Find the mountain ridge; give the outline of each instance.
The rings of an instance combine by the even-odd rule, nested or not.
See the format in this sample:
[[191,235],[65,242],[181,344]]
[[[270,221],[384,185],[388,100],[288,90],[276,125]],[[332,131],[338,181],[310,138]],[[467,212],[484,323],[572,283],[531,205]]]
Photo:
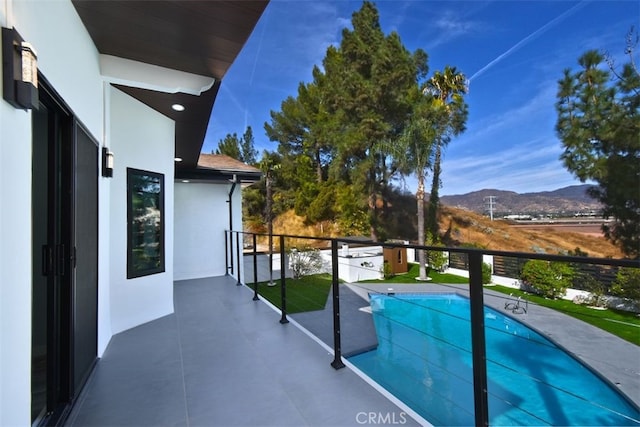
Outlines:
[[456,207],[480,213],[485,213],[489,211],[490,199],[493,198],[493,209],[494,215],[524,214],[535,215],[559,215],[596,214],[603,208],[599,202],[588,195],[587,190],[594,185],[586,184],[569,186],[550,191],[519,193],[512,191],[493,189],[483,189],[460,195],[440,196],[441,203],[448,206]]

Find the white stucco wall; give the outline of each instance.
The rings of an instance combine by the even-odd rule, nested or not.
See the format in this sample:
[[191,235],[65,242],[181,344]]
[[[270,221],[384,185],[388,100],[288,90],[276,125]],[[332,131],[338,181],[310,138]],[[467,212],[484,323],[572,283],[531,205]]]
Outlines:
[[[111,326],[111,294],[110,290],[111,276],[110,262],[111,249],[110,227],[111,197],[111,178],[101,177],[98,181],[98,201],[99,205],[98,218],[98,280],[97,347],[98,358],[102,356],[113,334]],[[111,93],[111,86],[103,81],[103,100],[104,120],[102,145],[109,147],[111,139],[109,126],[110,120],[110,109],[106,106],[110,105]],[[98,158],[100,172],[102,167],[101,160],[102,153],[100,152]]]
[[[0,426],[30,425],[31,349],[31,184],[32,151],[31,134],[31,113],[16,109],[0,99],[0,392]],[[101,78],[98,71],[97,52],[70,2],[66,1],[43,2],[0,0],[0,22],[3,27],[15,27],[22,37],[33,44],[38,54],[38,67],[97,140],[102,134],[102,101]]]
[[[276,281],[281,279],[281,254],[274,252],[272,256],[272,267],[270,272],[269,267],[269,253],[261,253],[256,254],[257,282],[264,282],[272,280]],[[252,252],[247,252],[243,257],[243,283],[248,284],[255,283],[254,278],[254,268],[253,270],[254,261]],[[293,278],[293,273],[290,263],[290,259],[285,253],[285,278]],[[323,272],[331,273],[330,263],[327,267],[325,262],[325,268]],[[234,275],[234,278],[238,277]]]
[[0,100],[0,315],[0,426],[19,425],[30,425],[31,309],[31,127],[30,114],[15,109],[5,102]]
[[[24,39],[32,43],[38,54],[38,68],[75,115],[100,144],[109,146],[116,156],[114,178],[99,178],[99,221],[98,356],[102,354],[113,334],[173,312],[174,182],[174,146],[175,130],[173,121],[106,84],[100,73],[99,54],[69,0],[43,1],[0,0],[0,23],[5,27],[15,27]],[[31,244],[31,176],[32,158],[31,113],[15,109],[4,100],[0,102],[0,426],[30,425],[31,373]],[[126,170],[127,166],[165,174],[165,273],[126,280]],[[218,272],[218,266],[210,271]]]
[[[226,275],[225,261],[225,244],[224,232],[229,229],[229,206],[227,202],[231,187],[231,183],[184,183],[178,180],[175,184],[175,195],[174,264],[174,280],[181,280]],[[234,217],[233,223],[236,230],[241,226],[241,193],[240,186],[236,186],[232,198]]]
[[[111,329],[114,334],[173,312],[174,182],[174,151],[175,125],[173,121],[115,88],[110,88],[110,123],[109,137],[111,150],[115,153],[115,165],[110,190],[110,289]],[[127,280],[127,167],[145,170],[164,174],[165,240],[165,272]]]

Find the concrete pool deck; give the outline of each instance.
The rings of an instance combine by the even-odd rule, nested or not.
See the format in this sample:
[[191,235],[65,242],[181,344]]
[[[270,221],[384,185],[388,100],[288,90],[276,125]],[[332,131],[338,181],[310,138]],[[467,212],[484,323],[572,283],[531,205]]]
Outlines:
[[[633,344],[605,331],[554,310],[529,303],[526,313],[514,314],[509,310],[505,310],[505,303],[510,301],[509,296],[484,287],[484,304],[518,320],[549,338],[567,351],[592,368],[616,387],[640,408],[640,347]],[[430,283],[395,284],[383,283],[355,283],[344,285],[368,302],[368,293],[456,293],[469,297],[468,285],[443,285]],[[489,355],[491,349],[486,349]],[[343,309],[341,304],[341,314]]]

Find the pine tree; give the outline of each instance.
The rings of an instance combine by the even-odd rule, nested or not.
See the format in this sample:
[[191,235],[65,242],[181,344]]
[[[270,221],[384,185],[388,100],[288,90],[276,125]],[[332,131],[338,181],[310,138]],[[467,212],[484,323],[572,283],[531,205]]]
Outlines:
[[638,258],[640,254],[640,74],[634,64],[633,55],[638,39],[631,32],[628,38],[627,52],[631,59],[618,72],[610,61],[609,68],[603,67],[606,57],[595,50],[586,52],[577,60],[581,68],[577,73],[567,69],[559,82],[556,107],[558,114],[556,129],[564,148],[561,158],[566,168],[582,181],[591,180],[599,184],[590,190],[590,194],[604,205],[603,216],[612,219],[612,223],[602,226],[605,236],[620,247],[629,257]]

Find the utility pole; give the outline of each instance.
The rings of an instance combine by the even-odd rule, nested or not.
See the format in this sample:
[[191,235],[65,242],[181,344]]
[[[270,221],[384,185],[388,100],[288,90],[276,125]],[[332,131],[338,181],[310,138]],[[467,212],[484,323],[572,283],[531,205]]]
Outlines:
[[487,196],[483,199],[488,210],[490,215],[490,220],[493,221],[494,217],[493,218],[494,205],[496,197],[497,196],[490,195],[492,196]]

